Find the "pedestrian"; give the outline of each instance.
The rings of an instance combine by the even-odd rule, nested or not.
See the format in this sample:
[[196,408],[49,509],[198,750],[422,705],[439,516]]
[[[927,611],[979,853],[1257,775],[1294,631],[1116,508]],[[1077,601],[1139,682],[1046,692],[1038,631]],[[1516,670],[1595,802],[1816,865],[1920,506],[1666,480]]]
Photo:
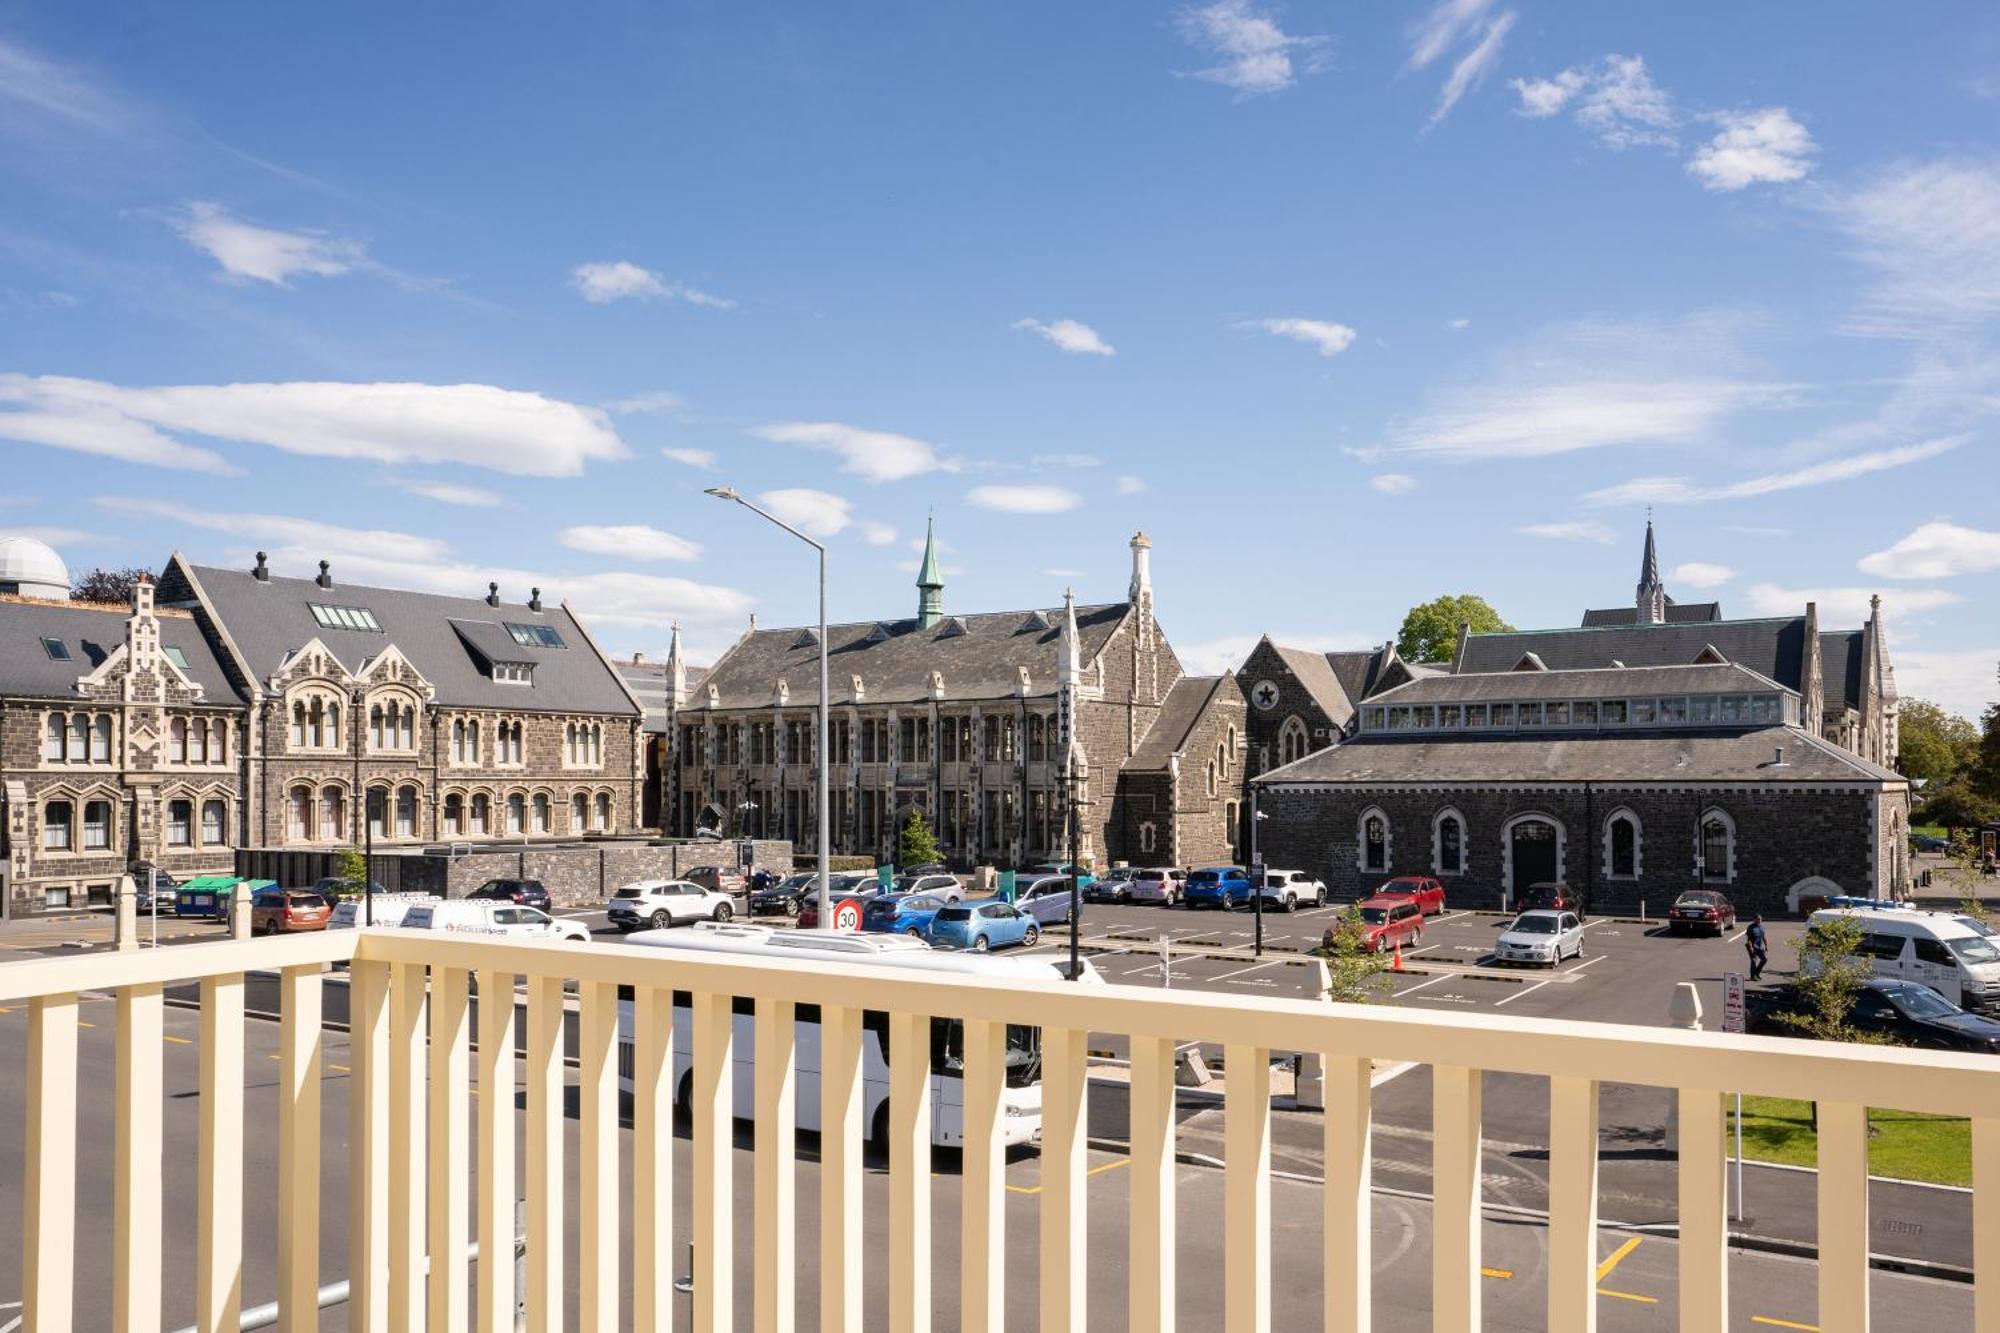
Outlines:
[[1745,937],[1745,943],[1750,966],[1749,978],[1753,981],[1760,980],[1768,955],[1767,936],[1760,915],[1753,915]]

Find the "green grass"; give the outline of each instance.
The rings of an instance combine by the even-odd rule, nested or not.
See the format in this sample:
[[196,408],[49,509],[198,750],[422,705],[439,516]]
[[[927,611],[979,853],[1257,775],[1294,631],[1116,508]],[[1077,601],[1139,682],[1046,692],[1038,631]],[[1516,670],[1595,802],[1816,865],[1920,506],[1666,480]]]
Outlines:
[[[1871,1174],[1949,1185],[1971,1186],[1970,1128],[1968,1120],[1889,1110],[1871,1110],[1868,1117],[1871,1131],[1869,1153]],[[1743,1100],[1743,1141],[1745,1159],[1805,1166],[1816,1166],[1816,1139],[1808,1102],[1747,1096]]]
[[1912,825],[1909,830],[1911,836],[1932,836],[1942,838],[1949,836],[1944,826],[1928,825]]

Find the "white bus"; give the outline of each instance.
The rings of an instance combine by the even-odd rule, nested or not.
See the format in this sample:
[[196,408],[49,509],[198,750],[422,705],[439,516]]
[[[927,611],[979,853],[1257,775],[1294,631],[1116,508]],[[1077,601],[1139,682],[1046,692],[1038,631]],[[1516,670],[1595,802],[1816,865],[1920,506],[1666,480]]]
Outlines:
[[[1051,956],[1004,958],[940,951],[907,936],[774,929],[770,926],[697,923],[690,928],[638,932],[623,942],[640,946],[752,957],[765,961],[792,959],[836,962],[877,967],[1068,983],[1067,959]],[[1011,1024],[1007,1027],[1006,1064],[1000,1132],[1007,1145],[1037,1141],[1041,1130],[1040,1029]],[[963,1143],[963,1024],[956,1019],[932,1019],[931,1060],[932,1141],[935,1146],[958,1147]],[[885,1141],[889,1083],[887,1012],[864,1010],[862,1046],[863,1124],[872,1142]],[[817,1006],[798,1005],[795,1022],[796,1122],[799,1129],[817,1132],[820,1127],[820,1031]],[[734,1106],[740,1119],[754,1106],[755,1035],[753,1001],[741,996],[734,1001]],[[674,997],[674,1071],[677,1106],[685,1113],[692,1103],[692,1018],[690,993],[676,990]],[[621,1087],[631,1091],[634,1064],[632,1003],[624,990],[619,1007],[618,1067]],[[1101,974],[1084,959],[1082,982],[1103,985]]]

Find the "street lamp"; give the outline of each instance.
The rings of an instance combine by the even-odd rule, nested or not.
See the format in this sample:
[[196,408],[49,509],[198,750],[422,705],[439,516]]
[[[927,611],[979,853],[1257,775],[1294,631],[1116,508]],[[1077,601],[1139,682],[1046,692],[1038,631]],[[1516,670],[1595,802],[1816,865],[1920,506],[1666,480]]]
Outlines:
[[1258,850],[1258,824],[1270,816],[1257,809],[1258,790],[1253,784],[1251,788],[1250,855],[1250,871],[1255,931],[1253,954],[1260,957],[1263,950],[1263,922],[1264,874]]
[[819,692],[816,745],[817,851],[816,898],[819,930],[833,929],[829,884],[830,830],[828,786],[828,648],[826,611],[827,589],[827,553],[824,545],[747,500],[732,487],[707,487],[705,493],[718,499],[739,504],[809,545],[817,552],[819,571]]

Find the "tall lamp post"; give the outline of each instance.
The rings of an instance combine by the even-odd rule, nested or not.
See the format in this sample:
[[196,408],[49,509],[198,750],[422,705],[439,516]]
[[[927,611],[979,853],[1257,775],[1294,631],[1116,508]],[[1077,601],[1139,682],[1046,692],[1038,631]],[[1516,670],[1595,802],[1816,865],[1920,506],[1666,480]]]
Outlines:
[[1258,824],[1269,816],[1257,809],[1258,790],[1253,784],[1251,788],[1250,863],[1251,893],[1254,912],[1254,937],[1253,956],[1261,956],[1263,949],[1263,923],[1264,873],[1258,848]]
[[816,763],[817,853],[816,898],[819,930],[833,929],[829,884],[830,841],[828,739],[828,650],[826,608],[827,600],[827,553],[824,545],[747,500],[732,487],[711,487],[705,493],[722,500],[739,504],[812,547],[817,552],[819,575],[819,611],[818,634],[819,664],[819,693],[815,755]]

